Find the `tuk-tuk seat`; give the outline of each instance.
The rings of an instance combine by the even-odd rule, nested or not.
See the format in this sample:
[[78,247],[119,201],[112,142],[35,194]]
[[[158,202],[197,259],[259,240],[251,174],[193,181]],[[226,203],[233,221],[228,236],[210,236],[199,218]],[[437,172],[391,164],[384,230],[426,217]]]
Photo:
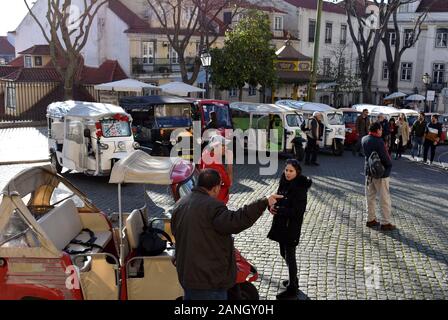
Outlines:
[[[90,236],[88,232],[83,232],[84,226],[83,226],[77,209],[72,199],[68,199],[59,206],[55,208],[40,219],[38,222],[48,237],[54,244],[59,251],[82,251],[86,249],[86,246],[74,244],[70,244],[74,240],[78,240],[82,242],[86,242],[90,240]],[[94,243],[95,247],[88,251],[92,253],[97,253],[102,251],[99,247],[104,248],[112,238],[112,233],[108,231],[99,232],[97,230],[94,234],[96,239]]]
[[129,242],[130,249],[133,250],[137,249],[139,242],[139,238],[142,232],[144,227],[144,223],[142,215],[139,210],[134,210],[127,219],[126,222],[126,229]]

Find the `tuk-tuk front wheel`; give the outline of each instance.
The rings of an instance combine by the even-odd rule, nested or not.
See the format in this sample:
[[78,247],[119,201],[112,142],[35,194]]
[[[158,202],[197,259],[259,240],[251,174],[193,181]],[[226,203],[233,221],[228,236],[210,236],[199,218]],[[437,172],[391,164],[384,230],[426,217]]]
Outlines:
[[56,153],[54,152],[52,153],[51,154],[51,164],[55,167],[58,174],[60,174],[62,171],[63,167],[59,164]]
[[259,300],[259,294],[257,288],[251,283],[246,281],[246,282],[241,283],[237,284],[232,288],[228,291],[228,300],[235,301],[241,300],[245,300],[254,301]]
[[338,139],[334,139],[333,146],[333,154],[336,156],[342,156],[344,152],[344,146],[341,140]]

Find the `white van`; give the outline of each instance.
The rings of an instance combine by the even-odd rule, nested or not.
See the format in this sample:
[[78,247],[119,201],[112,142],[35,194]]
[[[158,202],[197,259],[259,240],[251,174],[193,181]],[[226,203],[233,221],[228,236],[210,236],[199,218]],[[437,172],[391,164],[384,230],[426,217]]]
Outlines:
[[[255,129],[249,132],[256,136],[251,136],[246,146],[247,150],[276,152],[281,153],[298,155],[301,150],[295,150],[293,141],[298,137],[301,141],[302,150],[306,147],[306,135],[301,131],[300,127],[304,119],[303,114],[291,108],[279,106],[272,104],[249,103],[243,102],[230,103],[234,128],[246,132],[250,129]],[[277,137],[271,137],[271,132]]]
[[73,101],[55,102],[47,107],[47,112],[49,139],[49,150],[52,163],[60,173],[64,167],[70,170],[75,170],[89,175],[98,176],[109,175],[113,166],[116,161],[125,157],[140,146],[134,140],[131,128],[132,117],[120,107],[107,104]]
[[320,147],[330,149],[334,155],[339,156],[343,155],[346,131],[343,112],[324,104],[298,101],[294,100],[281,100],[276,102],[276,105],[292,108],[302,113],[305,119],[312,117],[313,113],[317,111],[323,115],[322,122],[324,124],[325,128],[323,140],[319,143]]

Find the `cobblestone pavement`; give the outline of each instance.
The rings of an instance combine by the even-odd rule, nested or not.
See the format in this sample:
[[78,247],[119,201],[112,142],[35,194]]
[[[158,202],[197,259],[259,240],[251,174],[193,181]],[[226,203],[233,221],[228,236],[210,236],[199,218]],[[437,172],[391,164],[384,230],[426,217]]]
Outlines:
[[[394,223],[398,226],[398,230],[391,232],[382,232],[364,227],[366,220],[364,197],[363,159],[348,152],[341,158],[323,154],[319,158],[322,167],[305,167],[303,172],[315,181],[309,195],[308,210],[304,220],[301,241],[297,251],[301,299],[448,299],[448,196],[447,171],[402,159],[394,162],[391,186]],[[236,237],[236,247],[240,249],[245,257],[257,267],[261,278],[255,283],[259,289],[261,299],[273,299],[281,288],[280,281],[287,278],[287,268],[280,256],[277,244],[266,238],[272,219],[268,212],[250,229]],[[257,165],[245,165],[235,167],[236,181],[230,201],[232,207],[239,207],[259,197],[275,192],[280,174],[270,177],[260,177]],[[94,178],[72,173],[64,174],[108,214],[117,211],[116,187],[108,185],[106,178]],[[172,204],[168,197],[166,187],[151,187],[149,209],[151,215],[158,215]],[[126,185],[124,189],[124,206],[126,211],[145,205],[142,186]],[[0,189],[15,174],[29,165],[0,166]],[[448,152],[448,147],[440,147],[439,153]]]
[[0,164],[13,163],[18,163],[38,161],[43,161],[49,158],[47,134],[47,127],[41,127],[35,128],[33,127],[29,127],[25,128],[14,128],[0,129]]

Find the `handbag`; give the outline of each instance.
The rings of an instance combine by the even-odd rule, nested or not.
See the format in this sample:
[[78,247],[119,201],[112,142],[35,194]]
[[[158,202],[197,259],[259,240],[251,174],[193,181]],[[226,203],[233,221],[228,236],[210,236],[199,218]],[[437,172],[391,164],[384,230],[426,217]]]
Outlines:
[[144,226],[141,234],[139,238],[139,243],[137,249],[137,256],[157,256],[162,254],[167,248],[168,243],[173,247],[173,242],[170,236],[164,231],[153,227],[154,222],[163,219],[153,219],[148,226]]

